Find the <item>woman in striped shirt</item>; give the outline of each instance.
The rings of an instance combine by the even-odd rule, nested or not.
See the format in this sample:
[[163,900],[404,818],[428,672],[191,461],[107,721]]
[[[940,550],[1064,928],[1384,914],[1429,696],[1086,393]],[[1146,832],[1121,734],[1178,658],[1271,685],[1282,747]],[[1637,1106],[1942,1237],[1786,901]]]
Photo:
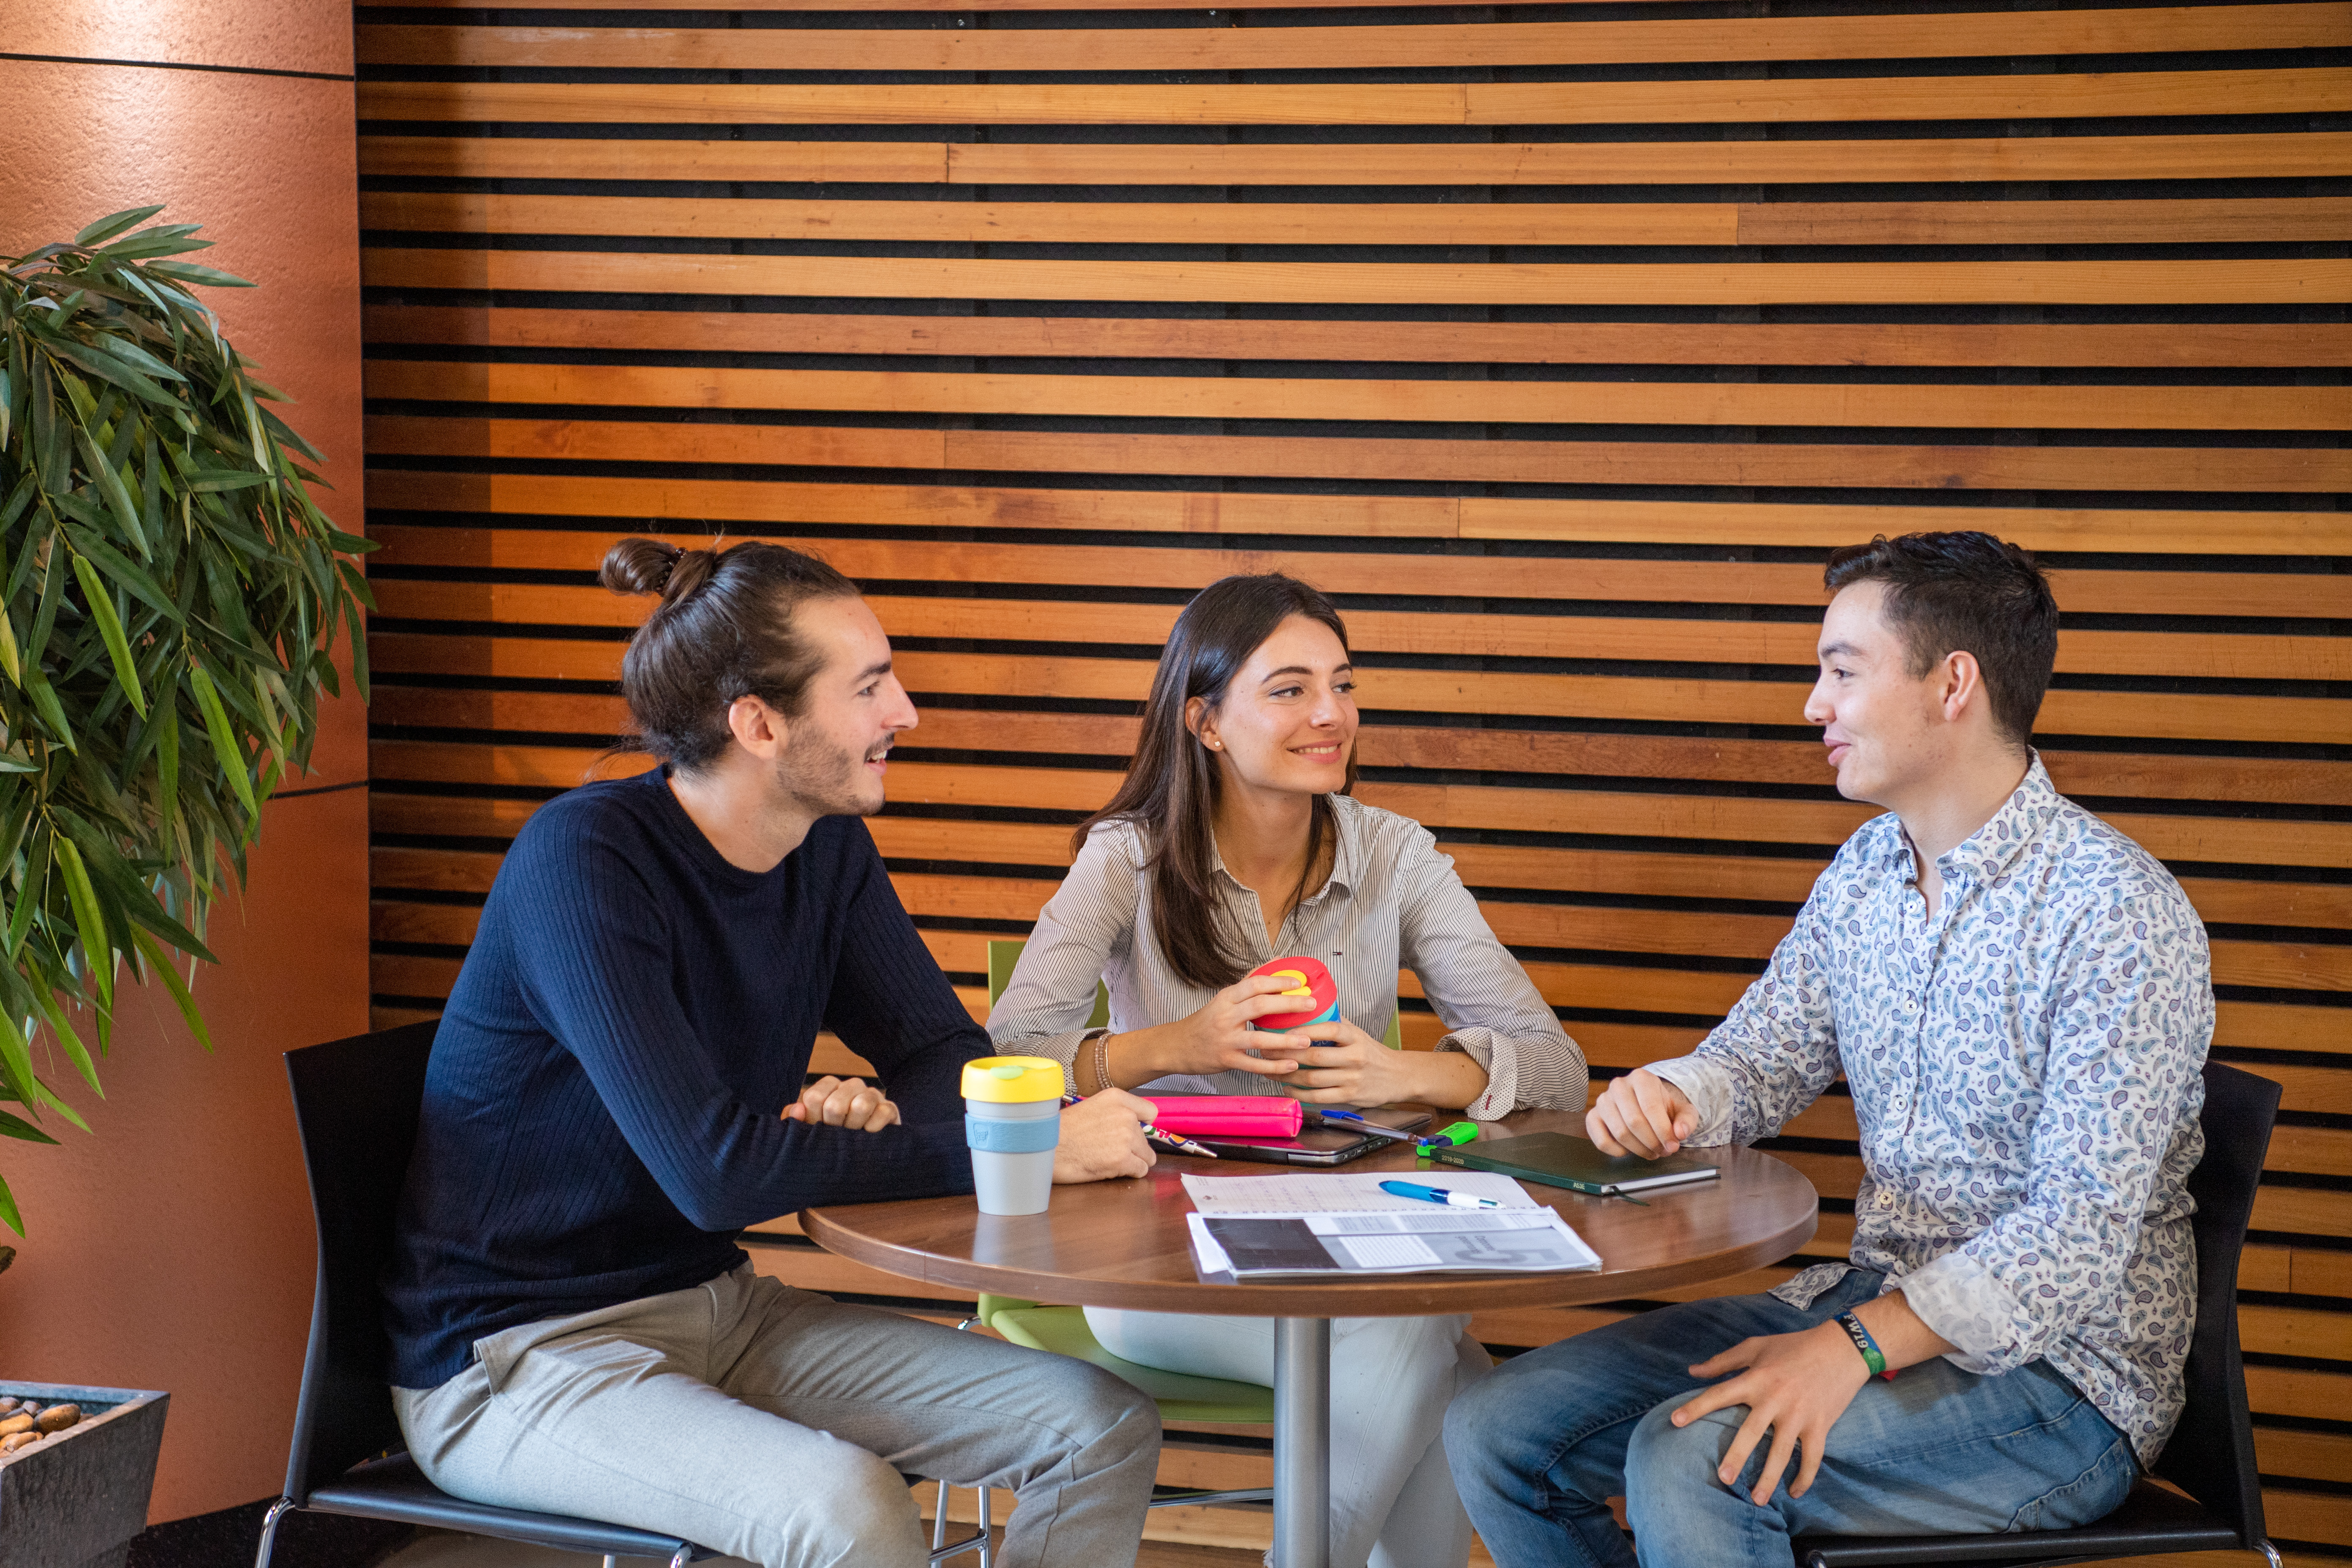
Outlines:
[[[1430,833],[1409,819],[1351,799],[1357,713],[1345,626],[1328,598],[1297,579],[1273,574],[1228,577],[1202,591],[1179,617],[1159,665],[1132,766],[1113,802],[1078,830],[1073,868],[1042,914],[988,1026],[999,1049],[1060,1059],[1081,1093],[1107,1088],[1294,1095],[1311,1104],[1364,1106],[1414,1100],[1493,1121],[1520,1107],[1583,1109],[1588,1078],[1580,1051],[1490,929]],[[1489,1365],[1463,1318],[1339,1320],[1332,1355],[1332,1561],[1346,1568],[1460,1568],[1470,1536],[1436,1433],[1444,1405]],[[1090,1326],[1113,1354],[1166,1370],[1270,1384],[1273,1321],[1086,1309]],[[1296,1005],[1277,995],[1286,982],[1249,976],[1259,963],[1290,954],[1319,958],[1339,983],[1341,1020],[1275,1036],[1251,1030],[1251,1020]],[[1399,968],[1412,968],[1448,1031],[1433,1052],[1385,1049]],[[1110,989],[1111,1026],[1087,1028],[1098,978]]]

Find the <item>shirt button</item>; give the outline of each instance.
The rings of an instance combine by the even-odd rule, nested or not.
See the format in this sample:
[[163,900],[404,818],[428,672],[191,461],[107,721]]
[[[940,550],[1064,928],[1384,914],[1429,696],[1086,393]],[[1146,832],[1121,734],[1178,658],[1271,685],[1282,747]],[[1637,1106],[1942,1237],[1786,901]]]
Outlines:
[[1890,1191],[1882,1189],[1877,1198],[1877,1206],[1881,1208],[1889,1208],[1893,1206],[1894,1201],[1894,1195]]

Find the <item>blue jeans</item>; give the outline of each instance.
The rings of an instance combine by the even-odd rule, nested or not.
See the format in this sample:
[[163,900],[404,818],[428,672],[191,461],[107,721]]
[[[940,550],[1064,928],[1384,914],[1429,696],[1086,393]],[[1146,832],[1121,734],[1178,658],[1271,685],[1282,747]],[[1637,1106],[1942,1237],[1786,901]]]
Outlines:
[[[1765,1507],[1748,1498],[1771,1444],[1759,1444],[1733,1489],[1715,1475],[1748,1411],[1734,1405],[1677,1430],[1668,1415],[1704,1383],[1686,1369],[1747,1337],[1801,1331],[1875,1297],[1883,1277],[1857,1268],[1801,1310],[1766,1294],[1717,1299],[1658,1309],[1512,1359],[1453,1401],[1444,1432],[1452,1470],[1473,1524],[1502,1567],[1663,1568],[1790,1568],[1791,1536],[1805,1534],[1937,1534],[2063,1528],[2096,1521],[2121,1503],[2137,1474],[2131,1445],[2072,1384],[2042,1362],[2000,1376],[1976,1376],[1939,1358],[1905,1369],[1893,1383],[1871,1379],[1832,1427],[1816,1481],[1801,1500],[1789,1496],[1796,1458]],[[1636,1543],[1630,1547],[1606,1504],[1623,1494]]]

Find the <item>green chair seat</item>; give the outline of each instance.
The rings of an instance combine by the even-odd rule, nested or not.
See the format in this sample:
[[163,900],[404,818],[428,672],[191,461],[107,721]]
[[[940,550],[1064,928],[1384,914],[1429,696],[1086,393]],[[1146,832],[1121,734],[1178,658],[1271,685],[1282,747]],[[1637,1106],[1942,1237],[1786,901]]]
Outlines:
[[982,1298],[981,1320],[1010,1342],[1084,1361],[1110,1372],[1154,1399],[1163,1419],[1175,1421],[1270,1424],[1274,1418],[1274,1390],[1259,1384],[1190,1375],[1147,1367],[1120,1359],[1098,1344],[1079,1307],[1041,1307],[1004,1298]]

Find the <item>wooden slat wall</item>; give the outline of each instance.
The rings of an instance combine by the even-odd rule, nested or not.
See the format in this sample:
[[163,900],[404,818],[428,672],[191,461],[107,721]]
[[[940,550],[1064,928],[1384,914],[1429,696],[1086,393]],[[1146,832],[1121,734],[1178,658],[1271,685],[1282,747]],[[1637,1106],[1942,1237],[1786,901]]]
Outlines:
[[[2326,3],[1948,9],[1892,0],[1580,0],[1444,8],[1297,0],[1286,10],[1197,10],[1166,0],[1079,13],[1054,0],[750,0],[730,11],[643,11],[618,0],[483,11],[441,1],[359,13],[374,583],[374,993],[383,1020],[429,1015],[448,992],[503,849],[536,803],[575,783],[623,720],[614,681],[641,605],[593,586],[601,550],[619,532],[774,537],[820,551],[869,587],[924,713],[873,829],[931,949],[979,1011],[986,939],[1024,931],[1066,862],[1066,827],[1111,792],[1160,638],[1188,594],[1223,574],[1281,566],[1340,596],[1363,664],[1365,796],[1432,826],[1602,1077],[1690,1046],[1760,967],[1827,855],[1867,813],[1835,796],[1801,716],[1825,550],[1885,530],[1980,526],[2029,544],[2056,570],[2066,626],[2039,743],[2056,780],[2172,864],[2212,930],[2221,1056],[2279,1079],[2287,1094],[2240,1288],[2273,1532],[2314,1562],[2352,1550],[2352,5]],[[1818,1256],[1843,1246],[1857,1170],[1850,1102],[1829,1098],[1775,1142],[1827,1194]],[[926,1294],[795,1246],[784,1224],[761,1267],[853,1293]],[[1533,1345],[1643,1306],[1481,1318],[1490,1342]],[[1410,1045],[1442,1028],[1405,976]]]

